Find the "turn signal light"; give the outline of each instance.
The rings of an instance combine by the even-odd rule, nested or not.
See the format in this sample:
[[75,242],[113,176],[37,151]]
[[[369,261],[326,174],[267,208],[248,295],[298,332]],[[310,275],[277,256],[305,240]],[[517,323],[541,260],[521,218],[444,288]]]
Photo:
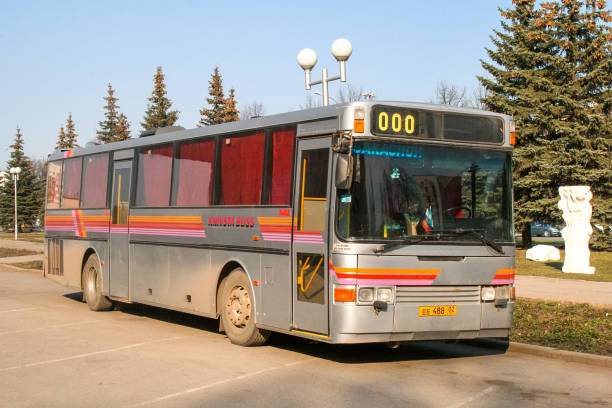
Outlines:
[[335,288],[334,289],[334,300],[340,302],[354,302],[356,298],[356,293],[355,289]]
[[510,120],[509,125],[509,129],[510,143],[511,145],[515,145],[516,143],[516,125],[514,120]]
[[353,132],[356,133],[364,133],[365,126],[364,125],[365,116],[365,112],[363,108],[356,108],[354,111],[354,123]]
[[513,285],[510,289],[510,297],[509,295],[510,300],[515,300],[516,298],[515,292],[515,288]]
[[354,133],[364,133],[364,120],[362,119],[355,119],[354,122],[354,130],[353,128]]

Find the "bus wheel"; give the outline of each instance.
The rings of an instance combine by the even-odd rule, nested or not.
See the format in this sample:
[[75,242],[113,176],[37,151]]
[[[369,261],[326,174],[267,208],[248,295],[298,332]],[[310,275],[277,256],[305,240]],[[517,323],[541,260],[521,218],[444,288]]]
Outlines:
[[255,313],[253,299],[254,299],[247,276],[241,268],[237,268],[230,273],[223,286],[222,295],[222,307],[221,316],[223,327],[228,337],[233,344],[244,346],[256,346],[264,344],[268,339],[270,334],[269,331],[258,329],[255,325]]
[[83,297],[89,307],[93,311],[99,311],[110,310],[112,307],[112,303],[107,297],[102,294],[102,287],[101,272],[99,268],[99,261],[96,254],[89,255],[89,257],[82,271],[83,293]]

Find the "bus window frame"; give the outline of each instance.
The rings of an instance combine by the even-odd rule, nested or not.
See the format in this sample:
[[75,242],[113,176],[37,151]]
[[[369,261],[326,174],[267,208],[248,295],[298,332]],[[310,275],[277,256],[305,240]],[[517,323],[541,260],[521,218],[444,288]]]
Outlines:
[[[294,195],[293,186],[295,182],[296,172],[295,164],[297,157],[297,123],[249,129],[245,131],[229,133],[221,133],[184,139],[177,141],[153,143],[134,148],[134,152],[132,172],[132,187],[130,202],[130,209],[190,209],[213,208],[292,208]],[[262,166],[262,180],[260,200],[261,204],[255,205],[233,205],[219,204],[221,192],[221,152],[223,139],[253,135],[263,132],[265,136],[264,147],[264,154]],[[211,199],[211,204],[207,206],[177,206],[172,204],[175,192],[175,161],[181,144],[194,143],[211,139],[215,141],[215,151],[213,167],[213,183]],[[141,151],[167,145],[171,145],[173,149],[170,188],[169,206],[144,206],[136,204],[138,180],[141,171],[139,157]],[[265,187],[267,183],[271,188],[272,176],[266,181],[268,167],[272,168],[273,162],[273,134],[277,131],[293,130],[294,141],[292,154],[291,179],[290,191],[288,204],[268,204]],[[108,189],[107,191],[107,206],[108,204]]]
[[[96,210],[109,209],[109,188],[111,188],[112,183],[111,179],[112,173],[113,161],[110,154],[114,152],[109,152],[95,153],[81,156],[83,160],[83,165],[81,173],[81,197],[79,205],[79,209]],[[85,181],[83,168],[84,170],[85,161],[88,157],[95,156],[100,156],[104,154],[106,154],[108,159],[107,172],[107,181],[105,203],[105,207],[83,207],[83,189]]]

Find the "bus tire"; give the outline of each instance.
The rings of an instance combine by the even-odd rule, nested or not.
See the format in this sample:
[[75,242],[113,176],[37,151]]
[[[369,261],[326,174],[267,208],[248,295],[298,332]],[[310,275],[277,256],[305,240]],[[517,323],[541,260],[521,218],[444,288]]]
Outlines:
[[84,300],[92,311],[101,311],[110,310],[112,307],[112,301],[102,294],[102,281],[98,258],[96,254],[91,254],[88,259],[83,268],[82,274],[83,290],[83,298]]
[[223,328],[232,343],[243,346],[256,346],[263,345],[268,339],[271,332],[258,329],[255,325],[255,309],[253,301],[254,297],[246,273],[240,268],[235,268],[228,276],[225,280],[222,291],[221,317]]

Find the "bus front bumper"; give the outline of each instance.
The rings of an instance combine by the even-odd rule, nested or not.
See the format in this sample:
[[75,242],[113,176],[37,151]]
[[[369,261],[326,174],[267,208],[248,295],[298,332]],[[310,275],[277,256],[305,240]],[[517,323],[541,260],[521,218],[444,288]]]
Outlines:
[[507,337],[511,326],[514,302],[510,300],[504,307],[495,306],[493,302],[477,302],[457,305],[456,316],[419,316],[419,305],[389,304],[386,311],[377,311],[371,306],[348,304],[336,304],[332,306],[331,332],[330,341],[336,343],[357,343],[399,341],[470,339],[488,337]]

